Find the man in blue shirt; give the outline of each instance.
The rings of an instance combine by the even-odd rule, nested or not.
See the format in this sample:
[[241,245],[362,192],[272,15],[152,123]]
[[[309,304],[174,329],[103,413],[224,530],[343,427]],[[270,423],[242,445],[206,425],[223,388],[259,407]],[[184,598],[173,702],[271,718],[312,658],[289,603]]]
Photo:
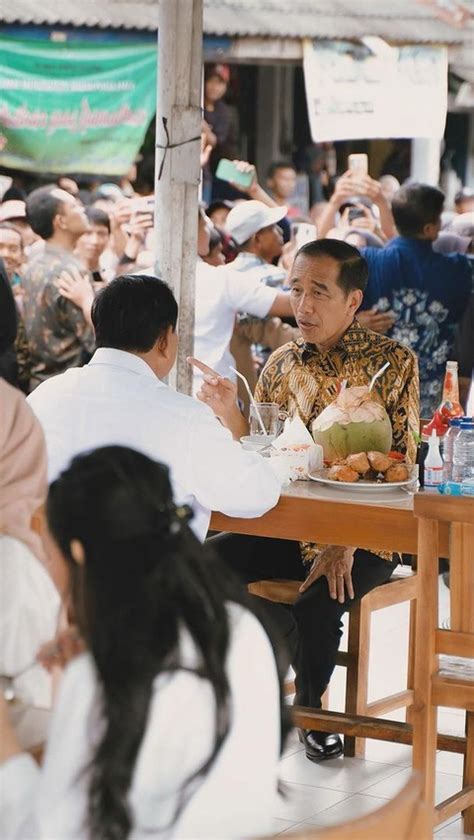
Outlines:
[[387,335],[416,351],[419,360],[421,417],[430,417],[441,402],[443,380],[446,361],[452,357],[456,326],[461,320],[469,300],[471,289],[471,274],[467,258],[457,254],[447,256],[433,252],[432,244],[438,235],[444,202],[444,194],[435,187],[415,183],[401,188],[394,196],[392,207],[395,224],[400,235],[388,243],[384,249],[366,248],[361,250],[369,265],[369,279],[361,309],[393,313],[395,320]]

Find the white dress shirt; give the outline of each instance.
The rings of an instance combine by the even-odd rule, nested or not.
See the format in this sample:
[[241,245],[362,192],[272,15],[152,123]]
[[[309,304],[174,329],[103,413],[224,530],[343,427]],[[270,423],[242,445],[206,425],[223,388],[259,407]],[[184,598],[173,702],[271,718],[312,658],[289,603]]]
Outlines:
[[[237,313],[248,313],[260,318],[266,317],[274,303],[278,289],[265,286],[257,276],[233,271],[231,266],[214,267],[199,259],[196,266],[195,311],[195,328],[194,355],[221,375],[232,379],[236,378],[229,370],[229,365],[235,366],[235,362],[229,348]],[[195,371],[194,382],[194,394],[198,390],[202,377],[199,371]]]
[[[278,683],[274,657],[269,640],[256,618],[240,606],[230,604],[231,637],[226,666],[231,698],[231,723],[229,733],[216,760],[170,832],[162,829],[172,818],[181,786],[208,758],[213,746],[215,725],[215,707],[212,689],[207,681],[185,671],[160,676],[155,680],[147,725],[134,769],[129,797],[133,818],[130,840],[154,840],[158,838],[197,839],[254,837],[269,833],[276,802],[278,765],[280,746],[280,717]],[[2,805],[0,816],[0,835],[3,840],[84,840],[90,836],[84,826],[87,814],[90,773],[88,769],[101,728],[99,687],[91,657],[84,653],[69,665],[64,675],[53,716],[43,770],[26,754],[15,756],[0,767],[0,785]],[[190,668],[196,665],[196,650],[190,636],[183,630],[181,640],[184,661]]]
[[233,516],[250,518],[259,516],[275,505],[279,497],[280,486],[272,470],[261,456],[243,450],[216,418],[208,407],[191,397],[177,393],[158,379],[147,363],[134,354],[110,348],[99,348],[89,364],[81,368],[73,368],[41,384],[28,396],[28,402],[42,425],[47,444],[49,480],[54,480],[75,455],[106,445],[121,445],[133,448],[169,466],[176,502],[192,504],[195,512],[191,525],[199,539],[203,540],[207,533],[211,509]]

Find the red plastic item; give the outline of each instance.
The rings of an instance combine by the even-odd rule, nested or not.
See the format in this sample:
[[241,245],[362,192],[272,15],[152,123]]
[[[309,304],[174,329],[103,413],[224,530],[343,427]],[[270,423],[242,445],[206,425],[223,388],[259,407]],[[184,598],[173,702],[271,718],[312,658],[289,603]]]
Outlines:
[[438,437],[443,436],[447,431],[449,427],[448,424],[449,416],[443,416],[440,410],[436,410],[431,421],[425,426],[422,431],[424,437],[429,437],[434,429]]

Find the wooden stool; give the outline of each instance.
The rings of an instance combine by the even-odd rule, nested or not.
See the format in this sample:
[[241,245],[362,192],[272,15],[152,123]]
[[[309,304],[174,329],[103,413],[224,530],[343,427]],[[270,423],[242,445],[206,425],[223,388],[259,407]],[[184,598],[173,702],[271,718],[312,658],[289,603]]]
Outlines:
[[[415,498],[414,508],[418,521],[418,577],[419,581],[418,610],[415,651],[415,693],[412,711],[413,735],[413,766],[423,774],[423,798],[429,809],[434,827],[462,810],[464,821],[464,833],[474,835],[474,498],[418,494]],[[437,738],[437,711],[439,706],[452,707],[466,710],[466,743],[463,774],[463,789],[435,807],[435,781]],[[438,577],[439,529],[442,522],[450,523],[450,629],[438,629]],[[464,663],[450,661],[453,656],[471,660]]]
[[291,835],[292,840],[379,840],[383,838],[401,840],[430,840],[433,834],[430,830],[428,813],[421,797],[422,780],[420,774],[413,773],[406,785],[398,795],[381,808],[359,819],[326,829],[322,828],[309,828]]
[[[417,574],[402,576],[395,573],[387,582],[375,588],[354,604],[349,613],[348,642],[348,651],[338,651],[336,663],[346,668],[346,685],[345,714],[350,715],[360,715],[376,717],[402,707],[408,708],[412,701],[413,678],[414,670],[412,656],[415,622]],[[410,600],[409,658],[406,689],[396,694],[368,703],[368,686],[371,616],[373,612]],[[292,605],[298,597],[301,581],[278,580],[256,581],[248,585],[248,592],[271,601]],[[344,754],[348,756],[365,757],[365,739],[346,735],[344,742]],[[293,682],[285,685],[285,694],[291,694],[294,690]],[[323,699],[323,708],[327,708],[327,699],[326,694]]]

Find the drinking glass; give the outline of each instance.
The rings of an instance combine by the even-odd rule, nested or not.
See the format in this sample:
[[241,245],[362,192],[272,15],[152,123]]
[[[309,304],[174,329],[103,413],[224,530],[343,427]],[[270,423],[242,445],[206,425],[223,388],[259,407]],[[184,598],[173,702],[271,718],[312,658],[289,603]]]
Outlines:
[[283,429],[284,422],[288,415],[286,412],[281,410],[278,404],[274,403],[256,403],[257,409],[266,431],[264,433],[262,429],[253,405],[250,406],[249,418],[250,430],[250,435],[266,435],[269,439],[269,443],[277,437]]

